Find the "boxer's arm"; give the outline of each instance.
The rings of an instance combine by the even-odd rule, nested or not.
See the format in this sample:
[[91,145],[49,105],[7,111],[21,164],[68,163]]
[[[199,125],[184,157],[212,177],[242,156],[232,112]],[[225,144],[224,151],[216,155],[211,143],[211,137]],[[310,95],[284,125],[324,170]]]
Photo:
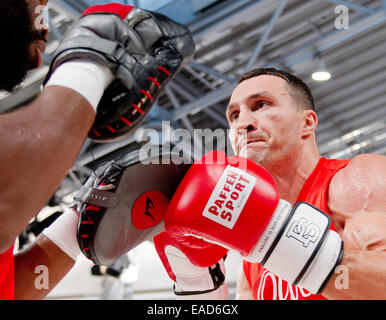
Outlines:
[[385,299],[386,271],[386,190],[385,186],[386,178],[386,157],[378,155],[360,155],[353,159],[348,166],[336,174],[330,185],[328,205],[332,213],[332,219],[343,239],[345,248],[341,266],[330,280],[322,294],[329,299]]
[[253,300],[253,295],[252,290],[246,278],[242,265],[241,265],[238,271],[237,279],[236,294],[236,299],[239,300]]
[[44,235],[40,235],[34,244],[24,251],[15,255],[15,300],[33,300],[42,299],[47,296],[52,289],[56,286],[71,269],[74,265],[75,261],[65,253]]
[[73,164],[95,118],[95,113],[87,100],[73,90],[56,86],[52,86],[44,89],[37,99],[24,108],[0,116],[0,252],[6,251],[26,226],[31,218],[35,216],[48,201],[58,187]]

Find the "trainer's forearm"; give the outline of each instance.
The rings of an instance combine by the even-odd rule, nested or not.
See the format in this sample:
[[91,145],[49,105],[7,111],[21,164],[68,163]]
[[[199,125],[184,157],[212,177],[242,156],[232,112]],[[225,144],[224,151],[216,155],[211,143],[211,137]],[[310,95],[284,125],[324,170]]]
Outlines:
[[25,227],[31,218],[35,216],[47,202],[59,186],[68,171],[72,166],[94,120],[95,114],[87,100],[72,90],[56,86],[45,88],[37,99],[29,105],[14,112],[0,116],[0,223],[2,227],[0,238],[0,252],[4,251],[12,244],[14,239]]
[[15,256],[15,300],[36,300],[45,298],[74,266],[75,262],[50,240],[42,234],[32,246]]
[[346,300],[351,299],[357,300],[362,299],[372,299],[370,300],[386,299],[386,275],[385,271],[386,261],[386,252],[382,251],[363,251],[345,250],[342,261],[329,281],[322,293],[322,295],[329,299]]

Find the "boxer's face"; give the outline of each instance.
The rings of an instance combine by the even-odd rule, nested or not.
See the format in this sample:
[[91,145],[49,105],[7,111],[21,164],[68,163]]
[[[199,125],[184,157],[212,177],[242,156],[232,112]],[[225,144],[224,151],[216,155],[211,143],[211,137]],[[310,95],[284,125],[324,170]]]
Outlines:
[[296,107],[295,102],[288,91],[288,86],[285,80],[276,76],[266,75],[262,75],[245,80],[238,85],[233,92],[227,109],[226,114],[231,130],[230,139],[235,155],[246,157],[264,166],[265,164],[272,163],[277,160],[281,160],[297,151],[297,147],[301,139],[301,128],[303,116],[303,112]]
[[31,18],[32,24],[31,28],[32,36],[31,43],[29,46],[29,52],[30,62],[29,69],[36,69],[42,65],[42,55],[45,50],[48,36],[48,31],[46,26],[44,26],[43,21],[42,15],[43,11],[43,7],[48,3],[48,0],[27,0],[28,8]]

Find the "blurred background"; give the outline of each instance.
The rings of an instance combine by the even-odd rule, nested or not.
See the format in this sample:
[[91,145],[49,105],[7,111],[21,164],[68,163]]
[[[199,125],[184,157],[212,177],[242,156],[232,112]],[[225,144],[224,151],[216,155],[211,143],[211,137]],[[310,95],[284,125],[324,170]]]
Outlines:
[[[349,1],[327,0],[160,0],[117,1],[160,12],[188,26],[194,35],[196,50],[194,57],[166,87],[140,129],[151,128],[161,133],[163,121],[169,121],[172,129],[184,128],[190,131],[207,128],[214,130],[228,127],[224,111],[239,74],[256,67],[275,67],[295,73],[309,85],[314,95],[319,121],[317,136],[320,151],[323,156],[334,158],[349,158],[361,153],[386,153],[386,0],[361,0]],[[150,242],[146,242],[135,249],[120,261],[107,268],[99,268],[83,257],[79,258],[75,267],[50,295],[47,299],[173,299],[171,282],[167,276]],[[95,168],[122,153],[131,151],[141,146],[133,136],[115,143],[99,144],[87,139],[73,167],[51,200],[20,238],[19,249],[29,245],[44,222],[48,223],[62,210],[63,206],[71,202],[73,193],[80,187]],[[88,6],[110,2],[105,0],[50,0],[48,20],[51,31],[42,67],[32,72],[18,89],[11,94],[0,93],[0,112],[7,112],[23,106],[35,98],[39,92],[53,54],[66,31]],[[228,271],[227,279],[232,299],[234,294],[237,270],[241,260],[239,256],[231,254],[227,261]],[[227,138],[217,139],[216,149],[224,149],[228,146]]]

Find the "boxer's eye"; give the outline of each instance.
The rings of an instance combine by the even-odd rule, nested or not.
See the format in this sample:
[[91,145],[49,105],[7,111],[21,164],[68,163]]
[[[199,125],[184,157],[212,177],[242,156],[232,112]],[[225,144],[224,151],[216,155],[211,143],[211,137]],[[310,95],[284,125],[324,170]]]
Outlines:
[[260,109],[268,105],[268,102],[264,101],[257,101],[253,106],[251,109],[253,111],[259,110]]
[[231,112],[228,116],[228,117],[231,121],[236,120],[237,120],[239,113],[240,112],[235,111],[233,112]]

